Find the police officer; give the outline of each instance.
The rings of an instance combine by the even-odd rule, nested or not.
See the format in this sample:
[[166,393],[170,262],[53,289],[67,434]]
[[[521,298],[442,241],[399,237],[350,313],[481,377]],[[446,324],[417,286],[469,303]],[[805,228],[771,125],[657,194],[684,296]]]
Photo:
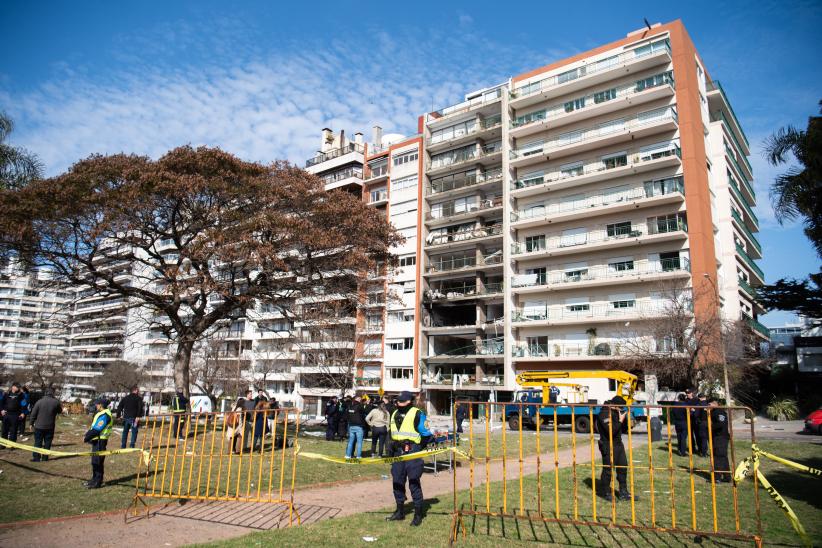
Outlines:
[[10,441],[15,442],[18,434],[19,422],[25,420],[25,409],[27,402],[24,394],[20,388],[20,383],[14,382],[11,386],[10,390],[4,394],[0,403],[0,415],[2,415],[2,437]]
[[[391,416],[389,425],[390,439],[389,455],[396,457],[420,451],[431,438],[432,434],[425,425],[426,418],[424,413],[412,405],[412,395],[407,391],[402,391],[397,400],[397,406]],[[420,458],[393,463],[391,468],[393,484],[393,492],[396,503],[396,511],[386,519],[390,521],[402,520],[405,518],[404,503],[406,499],[405,484],[407,479],[414,506],[414,516],[410,526],[419,526],[423,518],[423,494],[420,481],[423,471],[423,460]]]
[[[603,405],[597,417],[597,430],[599,434],[599,448],[602,456],[603,466],[600,481],[601,488],[604,490],[603,495],[606,500],[612,501],[611,495],[612,467],[616,467],[616,474],[619,485],[619,489],[616,497],[621,500],[631,500],[632,496],[627,487],[627,469],[628,463],[622,439],[623,424],[628,414],[627,409],[619,406],[624,406],[627,402],[620,396],[616,396],[605,403],[611,406]],[[613,465],[610,459],[613,452]],[[634,500],[639,500],[634,495]]]
[[706,394],[699,394],[697,402],[698,406],[695,413],[696,423],[697,448],[700,457],[708,457],[708,452],[709,448],[708,441],[708,402]]
[[552,385],[549,389],[549,403],[555,404],[558,403],[559,395],[560,395],[560,391],[559,387]]
[[178,389],[175,395],[172,399],[172,410],[174,418],[174,432],[178,439],[184,439],[185,419],[185,414],[188,410],[189,404],[189,400],[184,395],[182,390]]
[[[108,409],[109,401],[104,398],[100,398],[95,403],[96,413],[91,423],[91,427],[86,433],[84,437],[84,442],[92,444],[92,452],[105,451],[113,426],[113,418],[110,410]],[[90,481],[83,483],[89,489],[96,489],[102,487],[104,472],[104,466],[105,456],[100,456],[96,455],[91,457],[92,477]]]
[[687,407],[690,418],[690,434],[692,451],[698,452],[697,421],[697,406],[699,405],[699,401],[696,395],[696,390],[692,388],[688,388],[685,392],[686,396],[685,403]]
[[688,453],[688,432],[687,415],[688,411],[686,407],[686,395],[681,393],[677,397],[677,402],[674,407],[671,407],[669,411],[676,430],[678,452],[679,456],[686,456]]
[[731,481],[731,477],[730,464],[728,458],[728,449],[730,437],[729,428],[729,418],[726,410],[719,407],[719,402],[714,398],[710,398],[709,403],[711,426],[711,434],[713,449],[713,463],[715,482],[727,483]]
[[326,403],[325,410],[325,415],[327,423],[326,430],[326,441],[333,441],[337,431],[337,415],[338,411],[337,404],[337,398],[333,395],[330,400]]

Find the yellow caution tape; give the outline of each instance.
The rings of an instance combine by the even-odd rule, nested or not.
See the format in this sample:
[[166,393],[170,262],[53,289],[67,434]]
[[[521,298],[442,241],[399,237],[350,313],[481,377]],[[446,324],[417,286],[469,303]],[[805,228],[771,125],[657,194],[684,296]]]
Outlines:
[[742,481],[753,472],[765,490],[778,506],[786,515],[794,529],[801,538],[804,545],[810,547],[812,543],[798,517],[787,502],[770,483],[759,469],[759,462],[760,456],[766,457],[796,469],[818,476],[822,477],[822,471],[814,468],[785,459],[761,450],[756,444],[752,444],[752,456],[741,461],[734,472],[734,482],[738,483]]
[[395,457],[377,457],[353,458],[337,457],[311,452],[302,452],[297,445],[298,455],[305,458],[323,460],[336,463],[345,464],[389,464],[424,458],[431,456],[449,452],[452,452],[471,461],[471,456],[453,447],[449,447],[428,449]]
[[139,452],[146,467],[150,462],[150,452],[136,448],[131,448],[100,451],[66,452],[40,448],[10,441],[0,437],[0,446],[22,450],[57,458],[73,457],[92,456],[106,456]]

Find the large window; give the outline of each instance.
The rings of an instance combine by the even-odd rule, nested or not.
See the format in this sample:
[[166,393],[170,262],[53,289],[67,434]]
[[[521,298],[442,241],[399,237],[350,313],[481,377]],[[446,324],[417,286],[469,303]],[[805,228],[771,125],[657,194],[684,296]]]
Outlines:
[[476,119],[472,119],[467,121],[432,132],[431,137],[431,143],[437,143],[454,139],[468,134],[476,130]]
[[630,221],[625,221],[623,222],[614,223],[606,225],[606,233],[609,238],[618,237],[625,237],[630,235],[632,231],[632,226]]
[[526,247],[526,252],[532,252],[545,250],[546,246],[546,242],[545,235],[538,235],[536,236],[530,236],[526,237],[525,241]]
[[416,161],[418,158],[418,151],[414,150],[414,151],[409,152],[398,155],[393,158],[393,165],[398,166],[412,162]]
[[411,175],[393,180],[391,182],[391,187],[393,191],[399,191],[412,189],[417,187],[418,181],[418,175]]
[[564,109],[566,113],[572,112],[572,111],[584,108],[585,104],[585,97],[581,97],[564,103]]

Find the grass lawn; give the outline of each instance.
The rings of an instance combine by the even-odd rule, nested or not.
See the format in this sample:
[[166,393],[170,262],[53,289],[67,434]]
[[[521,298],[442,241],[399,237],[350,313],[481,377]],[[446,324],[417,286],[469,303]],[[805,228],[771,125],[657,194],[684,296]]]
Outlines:
[[[342,543],[361,543],[363,537],[377,537],[374,546],[443,546],[447,544],[453,504],[451,496],[432,499],[422,528],[409,528],[408,522],[390,523],[383,521],[389,510],[324,521],[303,527],[258,533],[216,544],[220,546],[276,545],[295,546],[338,545]],[[547,524],[537,521],[479,517],[465,517],[468,537],[461,543],[472,546],[531,546],[542,544],[597,546],[632,546],[691,545],[694,539],[687,536],[592,526]],[[673,487],[676,522],[679,527],[690,527],[694,511],[699,530],[711,530],[713,526],[713,508],[717,509],[717,525],[720,530],[731,531],[735,529],[733,490],[726,484],[719,484],[714,492],[702,474],[693,475],[695,498],[692,506],[687,459],[676,457]],[[815,544],[822,543],[822,500],[819,496],[820,480],[766,460],[762,462],[763,472],[793,507]],[[576,498],[572,470],[561,469],[559,481],[559,516],[573,519],[575,510],[580,519],[605,522],[612,519],[612,506],[602,498],[596,498],[597,516],[594,520],[591,494],[590,465],[577,467]],[[763,537],[766,545],[799,545],[799,539],[786,518],[764,491],[760,489]],[[621,502],[614,506],[618,523],[650,524],[652,520],[650,474],[636,470],[634,477],[634,491],[640,498],[632,508],[630,503]],[[818,444],[805,443],[761,442],[763,449],[815,467],[822,467],[822,453]],[[669,470],[654,471],[653,518],[659,526],[671,526],[671,479]],[[741,532],[755,532],[753,482],[749,479],[739,486],[737,493]],[[541,477],[543,513],[553,517],[555,510],[553,471]],[[524,506],[533,516],[537,507],[537,480],[532,476],[524,480]],[[519,512],[519,481],[508,481],[507,486],[507,512]],[[490,504],[493,511],[499,512],[503,504],[503,482],[496,482],[489,488]],[[654,443],[651,452],[657,467],[667,465],[667,445]],[[637,465],[648,463],[649,455],[645,448],[634,449],[633,459]],[[703,544],[742,546],[751,544],[730,540],[704,540]],[[474,503],[485,508],[485,486],[475,489]],[[468,506],[470,502],[468,491],[459,492],[458,504]],[[737,459],[749,453],[749,447],[740,442],[737,446]]]
[[[4,504],[0,516],[0,523],[88,513],[127,508],[135,494],[138,456],[134,454],[110,456],[106,460],[105,489],[87,490],[80,484],[91,477],[90,458],[61,458],[39,463],[30,462],[31,453],[23,451],[0,450],[0,491],[4,491]],[[229,444],[225,439],[219,425],[215,437],[211,426],[203,437],[203,422],[198,425],[197,449],[192,451],[193,431],[184,452],[182,444],[178,447],[177,469],[174,485],[175,492],[194,493],[199,483],[202,494],[208,482],[209,493],[237,493],[255,496],[260,491],[265,494],[271,481],[273,492],[278,493],[281,476],[286,490],[291,480],[290,455],[288,451],[285,471],[279,467],[281,451],[276,450],[272,461],[269,441],[265,446],[263,456],[245,454],[242,459],[236,456],[229,457]],[[295,481],[298,488],[329,483],[375,479],[390,471],[389,465],[377,464],[347,466],[320,460],[299,459]],[[81,442],[91,416],[59,417],[53,448],[62,451],[88,451],[90,446]],[[161,442],[159,427],[155,427],[153,446],[161,448],[147,478],[158,491],[164,465],[168,467],[164,485],[171,485],[171,463],[174,459],[172,442],[168,460],[163,460],[168,439],[165,433]],[[500,459],[504,446],[510,460],[519,455],[519,436],[509,431],[505,432],[505,445],[502,430],[495,430],[488,435],[489,454],[492,459]],[[302,450],[336,456],[344,456],[345,442],[326,442],[323,436],[310,435],[310,430],[301,432],[299,443]],[[209,482],[206,471],[199,475],[200,468],[192,465],[191,453],[210,452],[213,437],[215,457],[212,461],[212,476]],[[536,449],[536,434],[527,430],[522,436],[523,455],[535,454]],[[485,458],[485,432],[476,432],[474,452],[481,458]],[[540,438],[542,452],[552,449],[552,434],[543,432]],[[151,427],[142,425],[138,442],[138,448],[145,436],[148,444],[151,439]],[[109,443],[109,449],[119,448],[120,434],[115,430]],[[570,446],[570,437],[566,435],[558,440],[558,449]],[[363,456],[370,455],[370,439],[364,442]],[[145,486],[146,478],[144,468],[139,479],[140,486]],[[17,440],[33,445],[33,437],[29,433],[27,441]],[[222,465],[219,458],[221,442],[223,446]],[[469,447],[467,441],[460,446],[467,451]]]

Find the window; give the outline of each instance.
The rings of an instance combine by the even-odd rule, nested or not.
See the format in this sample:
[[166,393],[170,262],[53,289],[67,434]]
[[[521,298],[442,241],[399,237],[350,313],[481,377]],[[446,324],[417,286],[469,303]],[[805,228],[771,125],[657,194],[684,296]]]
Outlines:
[[580,161],[560,166],[560,173],[562,178],[583,175],[583,162]]
[[620,309],[635,308],[635,300],[617,300],[611,302],[612,308],[615,309]]
[[590,303],[582,303],[580,304],[574,304],[566,305],[566,310],[569,312],[581,312],[590,310]]
[[680,220],[680,216],[677,214],[670,214],[656,217],[652,225],[652,229],[655,228],[655,233],[666,233],[673,232],[684,229]]
[[384,201],[388,199],[388,195],[385,188],[381,188],[370,191],[369,199],[370,203],[376,203],[374,202]]
[[388,323],[398,323],[404,320],[404,311],[389,311],[387,314],[387,319]]
[[636,57],[640,57],[652,54],[661,51],[666,50],[670,51],[669,39],[664,39],[635,49],[634,53]]
[[405,256],[399,258],[399,267],[403,267],[412,266],[416,264],[416,255],[409,255]]
[[369,163],[369,167],[371,174],[371,178],[382,176],[388,174],[388,165],[387,160],[383,159],[375,162]]
[[544,171],[541,170],[536,172],[531,172],[522,176],[522,177],[517,183],[517,188],[523,188],[533,186],[544,182]]
[[606,225],[606,230],[608,238],[612,238],[625,237],[631,235],[632,231],[632,226],[630,221],[623,221],[625,222],[620,222]]
[[432,132],[431,141],[433,143],[437,143],[446,141],[461,137],[475,131],[477,122],[475,118],[467,121]]
[[678,251],[673,252],[668,252],[660,253],[660,261],[663,272],[675,271],[680,269],[680,255]]
[[403,282],[403,293],[414,293],[415,291],[415,281],[411,280],[412,281],[407,281]]
[[673,177],[651,181],[644,182],[645,195],[650,198],[651,197],[674,193],[675,192],[684,193],[683,176],[679,176],[677,177]]
[[561,238],[560,247],[567,247],[586,244],[587,240],[587,230],[584,226],[580,228],[567,229],[562,232]]
[[541,110],[530,113],[516,117],[514,121],[514,127],[517,127],[528,124],[538,121],[546,119],[546,110]]
[[543,267],[536,268],[526,269],[525,273],[528,275],[536,275],[535,284],[538,285],[542,285],[546,284],[547,278],[547,268]]
[[627,260],[618,260],[613,262],[609,262],[608,265],[609,271],[614,272],[621,272],[630,271],[634,270],[634,261],[631,259]]
[[391,379],[413,379],[413,368],[388,368],[389,373]]
[[523,317],[530,320],[539,320],[546,319],[548,316],[547,304],[543,301],[525,301],[523,308]]
[[403,342],[401,341],[392,341],[387,343],[389,350],[395,351],[399,351],[403,350]]
[[581,67],[580,69],[573,69],[562,73],[557,76],[557,83],[560,84],[577,79],[581,75],[585,75],[585,68]]
[[541,139],[521,145],[518,149],[518,152],[523,156],[527,156],[535,154],[541,153],[543,149],[544,141]]
[[613,169],[618,167],[622,167],[627,165],[627,152],[621,152],[617,153],[611,154],[601,157],[604,169]]
[[678,144],[674,141],[667,141],[646,146],[640,147],[640,161],[649,161],[680,154]]
[[414,151],[405,153],[398,155],[393,158],[393,166],[399,166],[408,163],[416,161],[418,158],[418,151]]
[[406,350],[413,349],[414,343],[414,339],[411,337],[407,337],[403,339],[403,349]]
[[536,236],[530,236],[526,237],[525,241],[526,247],[526,252],[531,252],[545,250],[546,244],[545,235],[540,235]]
[[588,268],[580,268],[578,269],[570,270],[566,270],[564,274],[564,282],[577,282],[587,278],[588,272]]
[[616,98],[617,94],[616,87],[611,89],[594,93],[594,102],[598,104],[599,103],[605,102]]
[[398,191],[411,189],[416,187],[418,183],[418,179],[417,175],[412,175],[410,176],[403,177],[391,181],[391,187],[393,191]]
[[564,103],[564,108],[566,113],[567,113],[584,108],[585,104],[585,96],[580,98],[576,99]]

